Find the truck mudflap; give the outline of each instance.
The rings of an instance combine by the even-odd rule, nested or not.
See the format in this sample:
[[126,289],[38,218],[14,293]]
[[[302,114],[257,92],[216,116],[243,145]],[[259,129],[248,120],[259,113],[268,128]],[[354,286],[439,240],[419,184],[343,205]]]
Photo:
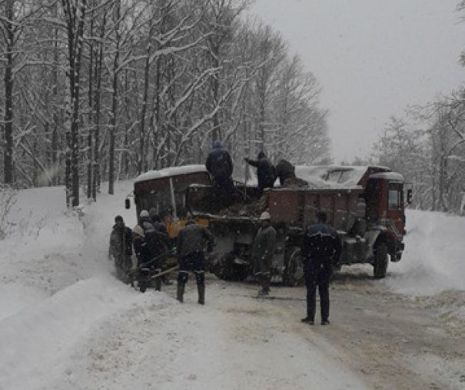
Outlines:
[[394,255],[391,255],[391,261],[394,262],[398,262],[402,259],[402,255],[405,248],[405,244],[402,242],[401,242],[396,246],[396,250]]

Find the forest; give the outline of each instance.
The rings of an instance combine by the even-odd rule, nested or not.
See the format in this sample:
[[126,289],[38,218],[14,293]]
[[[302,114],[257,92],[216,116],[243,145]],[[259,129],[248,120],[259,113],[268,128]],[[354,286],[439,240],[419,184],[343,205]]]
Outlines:
[[300,58],[292,54],[281,34],[247,14],[249,1],[240,0],[0,0],[0,72],[1,76],[0,119],[2,139],[0,174],[5,185],[23,188],[38,186],[65,185],[67,190],[67,205],[78,206],[83,197],[95,200],[100,192],[113,193],[115,180],[133,177],[146,170],[191,163],[203,163],[214,140],[222,140],[240,169],[244,157],[253,157],[263,149],[273,161],[284,157],[297,164],[317,164],[330,162],[330,144],[326,121],[327,111],[319,103],[321,88],[313,74],[305,70]]

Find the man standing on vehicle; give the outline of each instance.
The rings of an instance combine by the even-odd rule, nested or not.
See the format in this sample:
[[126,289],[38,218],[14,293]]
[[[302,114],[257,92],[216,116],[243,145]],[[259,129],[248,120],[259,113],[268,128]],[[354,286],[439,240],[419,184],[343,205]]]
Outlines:
[[254,265],[254,273],[261,286],[261,291],[260,289],[257,296],[261,297],[269,295],[271,279],[271,271],[272,261],[275,249],[276,237],[276,231],[271,224],[271,215],[266,211],[260,215],[261,226],[258,231],[254,240],[251,253],[251,258]]
[[235,191],[232,178],[233,168],[233,164],[230,155],[223,147],[220,141],[215,141],[213,144],[213,149],[209,154],[206,163],[206,168],[207,170],[213,178],[215,187],[218,192],[218,196],[221,200],[219,206],[224,207],[228,206],[231,202],[233,194]]
[[126,281],[128,273],[129,273],[132,267],[131,254],[132,256],[132,230],[126,226],[122,217],[119,215],[115,217],[115,224],[110,236],[109,257],[114,260],[115,265],[118,278],[124,281]]
[[214,242],[213,236],[206,228],[196,224],[192,218],[189,218],[185,227],[179,232],[176,245],[179,265],[177,292],[177,298],[182,304],[186,282],[187,284],[189,272],[194,272],[197,284],[198,292],[198,304],[205,304],[205,281],[204,248],[206,242],[208,251],[212,250]]
[[316,306],[316,291],[317,285],[319,290],[321,313],[321,325],[329,325],[329,308],[330,304],[329,295],[329,284],[332,273],[332,266],[333,262],[338,260],[341,253],[341,242],[336,230],[331,227],[327,224],[327,214],[321,211],[316,214],[317,223],[309,226],[304,235],[302,251],[302,257],[304,264],[305,280],[307,291],[307,316],[301,320],[302,322],[314,325]]
[[257,168],[258,187],[261,193],[266,188],[273,188],[276,177],[275,171],[274,167],[262,150],[258,155],[257,160],[252,160],[246,157],[245,160],[248,164]]

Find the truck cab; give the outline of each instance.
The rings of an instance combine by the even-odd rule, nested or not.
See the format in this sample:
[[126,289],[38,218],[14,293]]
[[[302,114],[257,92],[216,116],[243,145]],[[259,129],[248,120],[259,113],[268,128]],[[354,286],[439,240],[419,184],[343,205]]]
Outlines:
[[386,241],[391,259],[391,261],[400,261],[404,247],[403,237],[406,233],[405,224],[406,224],[405,209],[405,204],[409,202],[410,195],[404,197],[404,179],[399,173],[391,172],[381,172],[369,176],[365,188],[364,197],[366,201],[366,218],[369,228],[375,231],[378,230],[382,231],[381,237]]

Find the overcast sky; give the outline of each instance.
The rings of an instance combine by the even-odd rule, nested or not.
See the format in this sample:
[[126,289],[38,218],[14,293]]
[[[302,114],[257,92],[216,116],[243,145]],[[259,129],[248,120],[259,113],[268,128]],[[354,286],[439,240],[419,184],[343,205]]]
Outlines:
[[309,71],[313,72],[323,87],[322,106],[330,110],[329,124],[333,155],[336,162],[370,154],[372,144],[382,132],[390,116],[402,114],[407,105],[423,104],[458,87],[465,79],[465,69],[459,65],[458,61],[461,50],[465,47],[465,23],[460,22],[460,14],[454,11],[459,0],[258,0],[252,9],[264,22],[279,30],[290,45],[292,50],[299,53]]

